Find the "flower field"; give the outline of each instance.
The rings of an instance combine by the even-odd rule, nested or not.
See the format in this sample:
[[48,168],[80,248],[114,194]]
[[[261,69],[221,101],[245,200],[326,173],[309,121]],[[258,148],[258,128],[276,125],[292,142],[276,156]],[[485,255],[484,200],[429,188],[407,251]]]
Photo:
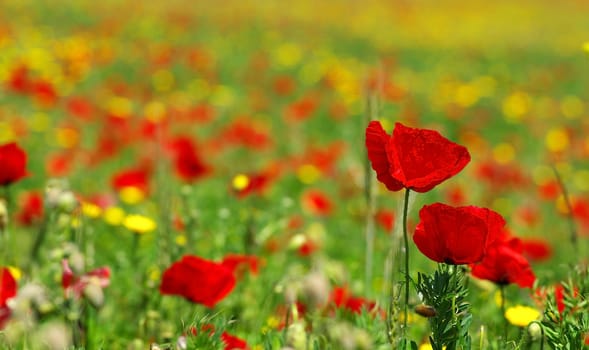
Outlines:
[[0,349],[246,349],[250,350],[365,349],[589,349],[589,74],[589,4],[584,1],[517,1],[295,1],[289,3],[258,0],[121,2],[10,0],[0,2]]

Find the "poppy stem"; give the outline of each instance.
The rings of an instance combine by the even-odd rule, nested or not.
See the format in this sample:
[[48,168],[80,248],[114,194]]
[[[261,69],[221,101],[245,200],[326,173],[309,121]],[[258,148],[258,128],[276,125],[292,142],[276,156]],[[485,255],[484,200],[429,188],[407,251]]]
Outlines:
[[[365,286],[366,294],[370,296],[372,281],[373,265],[375,226],[375,220],[374,216],[375,206],[375,201],[371,163],[368,157],[365,157],[364,180],[364,191],[367,211],[366,212],[366,216],[365,237],[366,241],[365,262]],[[369,93],[366,97],[366,110],[365,114],[366,124],[375,119],[378,115],[378,101],[377,97]]]
[[505,342],[507,339],[507,320],[505,317],[505,287],[504,285],[500,285],[500,300],[501,298],[500,304],[501,312],[501,316],[503,320],[503,336]]
[[403,216],[403,225],[404,247],[405,264],[404,268],[405,272],[405,288],[404,311],[403,326],[402,330],[402,334],[405,335],[407,331],[408,314],[409,292],[409,285],[410,281],[409,268],[409,248],[407,226],[408,206],[410,189],[406,187],[404,199]]
[[562,194],[568,212],[567,216],[569,224],[570,230],[570,241],[572,246],[575,253],[575,261],[577,261],[576,257],[579,256],[578,236],[574,219],[572,206],[568,192],[563,180],[558,171],[554,165],[551,166],[558,184]]

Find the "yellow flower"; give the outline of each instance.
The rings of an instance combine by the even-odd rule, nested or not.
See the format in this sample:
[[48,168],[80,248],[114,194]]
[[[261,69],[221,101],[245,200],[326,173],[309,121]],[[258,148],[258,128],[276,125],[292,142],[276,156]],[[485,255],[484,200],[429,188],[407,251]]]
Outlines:
[[92,203],[86,202],[82,202],[82,211],[85,216],[92,218],[96,218],[100,216],[102,212],[102,209],[98,206]]
[[233,178],[232,185],[235,190],[240,191],[244,189],[249,185],[250,181],[247,175],[242,174],[238,174]]
[[11,266],[9,266],[7,267],[10,272],[10,273],[15,280],[18,281],[21,279],[22,275],[22,271],[17,267]]
[[127,215],[124,219],[122,224],[128,229],[133,232],[139,234],[143,234],[155,230],[156,226],[156,222],[150,218],[140,215],[132,214],[134,215]]
[[521,305],[517,305],[509,308],[505,312],[505,318],[512,324],[517,326],[524,327],[528,326],[532,321],[538,320],[541,314],[537,309],[530,307]]
[[140,189],[136,187],[132,186],[127,186],[122,188],[119,192],[119,196],[123,202],[124,202],[131,205],[136,204],[142,201],[145,197],[145,193]]
[[105,209],[103,217],[106,222],[111,225],[116,226],[121,224],[125,216],[125,214],[124,210],[119,207],[109,207]]

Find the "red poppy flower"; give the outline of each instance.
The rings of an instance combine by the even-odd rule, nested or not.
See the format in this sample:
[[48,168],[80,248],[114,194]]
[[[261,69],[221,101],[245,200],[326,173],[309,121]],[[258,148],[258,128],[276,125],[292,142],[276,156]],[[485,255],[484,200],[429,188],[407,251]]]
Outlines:
[[480,263],[472,265],[472,275],[478,278],[488,280],[500,285],[506,285],[514,282],[523,288],[528,287],[532,287],[535,280],[535,276],[530,266],[528,261],[521,253],[521,243],[517,244],[519,240],[499,240],[489,247],[483,259]]
[[[268,172],[263,172],[256,174],[247,174],[249,175],[242,174],[238,175],[234,178],[233,183],[232,190],[238,198],[244,198],[251,194],[256,193],[260,194],[264,192],[270,183],[273,176]],[[240,179],[241,183],[235,182]]]
[[8,79],[7,84],[8,89],[16,93],[25,94],[29,92],[31,83],[29,76],[29,70],[25,65],[21,65],[16,67],[11,71]]
[[206,166],[197,152],[195,143],[190,138],[181,136],[173,140],[170,144],[170,148],[174,160],[174,164],[177,176],[183,180],[189,182],[195,181],[208,173],[209,169],[207,165]]
[[376,223],[381,227],[388,233],[389,233],[393,230],[395,221],[395,215],[393,211],[387,210],[381,210],[376,213]]
[[470,162],[470,155],[465,147],[452,142],[445,138],[436,131],[431,130],[406,127],[400,123],[396,123],[392,136],[387,135],[379,121],[371,121],[366,130],[366,145],[372,168],[376,171],[378,180],[385,184],[390,191],[397,191],[403,188],[407,188],[419,192],[426,192],[461,171]]
[[43,216],[43,198],[41,194],[36,192],[30,192],[22,197],[20,201],[20,209],[16,215],[16,219],[18,223],[24,226],[29,226],[39,221]]
[[21,179],[27,175],[26,167],[27,161],[27,155],[15,142],[2,145],[0,145],[0,164],[3,164],[0,168],[0,186],[7,186]]
[[89,100],[83,97],[70,97],[66,104],[67,111],[72,115],[83,120],[90,120],[94,111],[94,107]]
[[301,202],[303,209],[314,215],[321,216],[327,216],[331,213],[333,209],[333,205],[331,200],[322,192],[318,190],[309,190],[304,192],[301,198]]
[[335,287],[332,292],[331,297],[332,302],[339,308],[344,308],[352,312],[357,314],[361,314],[363,309],[365,309],[368,311],[373,310],[376,306],[376,302],[368,300],[364,298],[351,295],[349,291],[346,287]]
[[8,268],[0,268],[0,330],[4,328],[5,323],[7,322],[10,316],[11,312],[7,305],[7,301],[15,296],[17,291],[17,285],[16,281],[10,272]]
[[228,254],[223,258],[222,265],[228,268],[236,274],[240,275],[243,269],[242,267],[248,268],[252,275],[257,275],[259,271],[259,264],[260,262],[258,257],[252,255],[234,254]]
[[552,249],[549,243],[542,239],[534,238],[528,238],[521,241],[523,249],[523,254],[531,260],[537,261],[541,261],[546,260],[550,258],[552,254]]
[[429,258],[435,261],[450,264],[469,264],[481,261],[489,245],[497,239],[503,230],[506,221],[497,213],[489,209],[472,206],[458,207],[453,207],[440,203],[424,206],[419,213],[420,221],[416,227],[413,239],[419,250]]
[[[225,331],[221,335],[221,340],[224,344],[224,350],[248,350],[247,342],[237,337],[232,335]],[[205,324],[201,326],[200,331],[208,333],[211,337],[215,332],[215,326],[211,324]],[[199,332],[195,327],[191,327],[189,331],[189,335],[197,336]],[[187,347],[184,345],[179,347],[183,349]]]
[[117,173],[112,177],[111,184],[114,189],[120,190],[126,187],[134,187],[140,190],[145,194],[149,192],[148,190],[149,186],[149,171],[144,167],[140,166],[140,167],[124,170]]
[[244,350],[248,349],[247,342],[242,339],[241,339],[226,332],[221,333],[221,339],[224,344],[225,345],[224,350]]
[[221,264],[207,260],[194,256],[186,255],[179,261],[175,262],[163,273],[162,280],[160,287],[160,293],[167,295],[179,295],[195,303],[199,303],[212,308],[233,290],[236,282],[235,276],[231,270]]

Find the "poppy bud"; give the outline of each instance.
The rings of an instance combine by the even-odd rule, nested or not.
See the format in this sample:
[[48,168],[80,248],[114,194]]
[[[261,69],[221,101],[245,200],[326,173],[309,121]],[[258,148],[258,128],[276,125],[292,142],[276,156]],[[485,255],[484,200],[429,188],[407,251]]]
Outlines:
[[420,304],[415,307],[415,312],[420,315],[427,318],[435,317],[437,314],[437,312],[434,307],[424,304]]
[[71,346],[70,342],[72,338],[69,328],[61,322],[53,322],[43,326],[39,332],[37,340],[38,341],[43,344],[43,348],[52,350],[65,349]]
[[83,291],[84,297],[89,301],[91,305],[98,309],[102,307],[104,303],[104,293],[102,287],[97,283],[92,281],[86,285]]
[[533,322],[528,325],[527,329],[530,336],[534,341],[539,339],[542,337],[543,333],[542,326],[537,322]]
[[329,298],[330,290],[329,282],[325,276],[321,273],[317,272],[312,272],[305,277],[303,281],[303,286],[302,291],[305,299],[309,301],[309,306],[322,307],[327,304]]

